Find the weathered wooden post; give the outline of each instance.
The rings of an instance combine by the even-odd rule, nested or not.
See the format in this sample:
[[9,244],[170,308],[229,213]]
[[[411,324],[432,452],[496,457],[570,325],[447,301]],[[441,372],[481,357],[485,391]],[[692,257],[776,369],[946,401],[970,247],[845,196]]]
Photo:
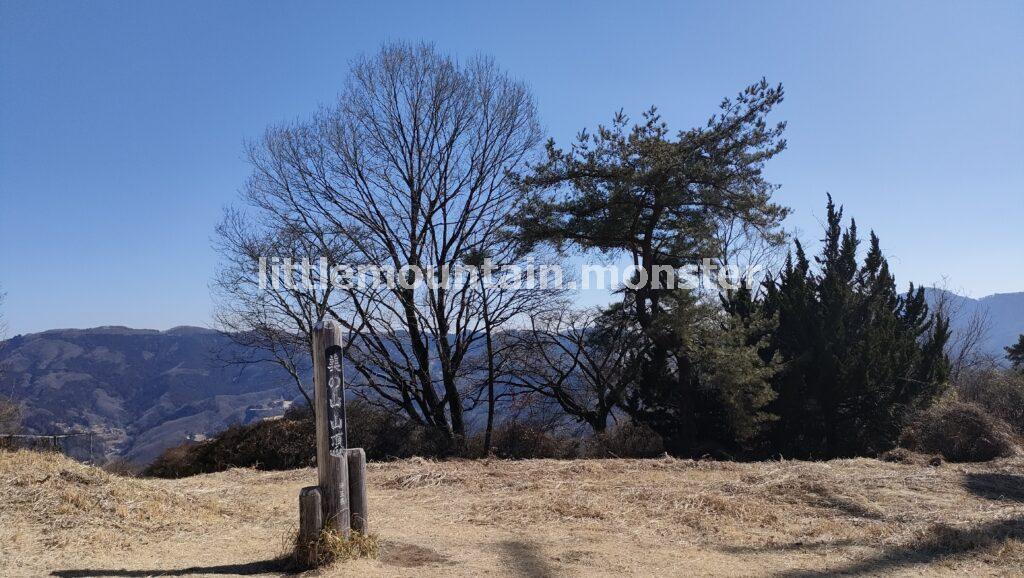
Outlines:
[[348,456],[350,509],[352,530],[365,535],[369,532],[368,513],[368,504],[365,481],[366,477],[366,459],[365,452],[361,447],[347,450]]
[[314,328],[312,341],[313,353],[318,480],[321,496],[323,515],[323,524],[347,535],[350,528],[350,517],[348,501],[348,468],[347,463],[343,379],[341,368],[341,335],[337,324],[329,322],[321,322]]
[[300,544],[309,544],[317,539],[322,529],[322,513],[321,494],[318,486],[311,486],[303,488],[300,492],[299,500],[300,504],[300,519],[299,538]]
[[317,535],[322,528],[332,528],[346,536],[352,528],[365,534],[368,527],[368,521],[365,479],[365,452],[361,449],[348,449],[347,423],[342,353],[342,336],[337,324],[329,321],[318,323],[314,328],[312,337],[314,377],[318,486],[304,488],[300,494],[300,534],[305,540]]

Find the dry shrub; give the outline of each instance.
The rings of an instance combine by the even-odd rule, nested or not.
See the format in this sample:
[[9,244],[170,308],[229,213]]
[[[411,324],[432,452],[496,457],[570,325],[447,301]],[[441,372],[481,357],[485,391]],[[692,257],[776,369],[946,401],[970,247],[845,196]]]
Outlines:
[[990,414],[1004,421],[1012,427],[1018,436],[1024,436],[1024,373],[1002,370],[985,370],[966,373],[957,385],[958,396],[965,401],[973,403],[983,408]]
[[947,460],[953,462],[979,462],[1014,455],[1017,450],[1012,430],[1005,422],[991,415],[978,405],[946,397],[919,415],[901,432],[900,445],[915,452],[940,454]]
[[143,471],[143,475],[152,477],[175,478],[195,475],[202,472],[198,462],[198,454],[199,450],[194,446],[198,445],[188,441],[184,444],[166,449],[148,466]]
[[[315,465],[315,421],[313,413],[307,406],[295,406],[282,417],[249,424],[232,426],[208,440],[200,442],[188,442],[166,450],[143,471],[144,475],[156,477],[175,478],[222,471],[237,467],[251,467],[263,470],[285,470]],[[443,441],[437,435],[399,415],[357,399],[348,405],[347,414],[350,447],[362,447],[366,452],[368,460],[375,461],[418,456],[446,456],[451,454],[451,447]]]
[[[510,421],[497,425],[492,434],[491,455],[504,459],[558,459],[574,457],[576,449],[572,440],[566,437],[561,436],[540,425],[515,421]],[[471,442],[470,446],[477,445]]]
[[117,476],[128,477],[134,477],[138,475],[139,471],[139,467],[127,460],[123,459],[112,459],[101,467],[106,472]]
[[911,465],[917,463],[916,454],[904,448],[896,448],[884,452],[878,456],[879,460],[892,463],[899,463]]
[[596,435],[585,444],[584,457],[601,458],[613,457],[626,458],[653,458],[665,453],[662,438],[648,426],[629,421],[615,425],[606,431]]
[[290,412],[280,419],[266,420],[246,425],[232,426],[211,439],[200,442],[191,442],[166,450],[143,471],[144,475],[156,477],[174,478],[221,471],[235,467],[251,467],[267,470],[293,469],[312,465],[315,460],[315,424],[308,409]]
[[294,551],[292,555],[292,562],[299,569],[310,569],[329,565],[334,563],[363,558],[378,558],[380,551],[380,545],[377,536],[373,534],[363,534],[353,531],[347,537],[333,529],[324,529],[314,540],[304,540],[301,535],[296,534]]
[[368,460],[375,461],[407,458],[415,456],[433,457],[449,455],[452,450],[450,445],[433,432],[411,421],[404,416],[393,411],[373,405],[363,400],[356,399],[348,404],[347,411],[349,442],[351,447],[360,447],[365,450]]
[[923,466],[925,465],[938,466],[942,465],[942,458],[941,456],[916,453],[905,448],[898,447],[879,454],[878,459],[885,462],[896,463],[907,465]]
[[0,396],[0,434],[15,434],[20,430],[21,422],[21,408],[17,403],[3,396]]

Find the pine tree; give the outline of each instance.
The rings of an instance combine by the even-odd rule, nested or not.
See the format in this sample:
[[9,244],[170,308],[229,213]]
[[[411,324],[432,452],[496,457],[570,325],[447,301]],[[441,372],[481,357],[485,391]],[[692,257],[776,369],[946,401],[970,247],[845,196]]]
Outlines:
[[948,376],[948,361],[942,351],[949,334],[947,319],[929,313],[922,288],[911,287],[906,294],[899,293],[876,235],[870,235],[870,246],[862,263],[858,266],[857,255],[860,242],[854,221],[844,231],[841,210],[828,198],[827,221],[821,254],[815,260],[818,269],[814,272],[799,242],[777,281],[768,280],[763,310],[779,319],[767,353],[780,355],[785,365],[772,382],[777,396],[768,409],[780,417],[771,435],[774,450],[795,457],[824,458],[872,454],[893,446],[910,411],[931,402]]
[[1010,361],[1013,368],[1024,371],[1024,334],[1019,336],[1018,342],[1014,345],[1004,348],[1007,353],[1007,359]]
[[[735,334],[749,326],[735,326],[719,308],[710,310],[686,289],[668,286],[665,268],[681,268],[718,253],[716,230],[724,220],[739,220],[771,242],[781,242],[780,223],[788,211],[770,200],[775,187],[761,176],[764,163],[784,149],[783,124],[769,125],[765,118],[783,96],[782,88],[770,86],[763,80],[722,103],[721,111],[704,126],[671,134],[654,109],[645,114],[642,122],[630,128],[628,119],[620,113],[609,127],[600,126],[594,134],[583,132],[568,152],[548,144],[548,159],[522,184],[538,193],[518,219],[524,241],[571,245],[581,250],[628,256],[643,272],[648,282],[622,292],[622,301],[606,311],[606,322],[628,324],[637,335],[635,378],[624,406],[633,418],[647,423],[662,435],[670,449],[680,453],[691,452],[701,438],[748,437],[748,432],[767,420],[759,412],[772,393],[763,378],[769,366],[755,351],[748,355],[748,337]],[[735,372],[726,377],[725,367]]]

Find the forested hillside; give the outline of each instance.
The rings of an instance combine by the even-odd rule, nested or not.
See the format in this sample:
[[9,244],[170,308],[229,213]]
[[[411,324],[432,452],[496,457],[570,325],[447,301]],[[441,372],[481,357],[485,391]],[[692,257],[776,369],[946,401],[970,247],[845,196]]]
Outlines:
[[[73,431],[95,431],[94,458],[122,457],[141,464],[150,460],[164,448],[181,443],[189,435],[214,433],[234,423],[282,413],[286,405],[298,394],[287,375],[275,365],[264,363],[240,365],[225,363],[238,350],[232,340],[214,331],[189,326],[162,331],[109,327],[80,330],[55,330],[8,339],[0,354],[0,391],[20,404],[25,432],[46,434]],[[75,457],[88,457],[89,447],[84,440],[68,448]]]

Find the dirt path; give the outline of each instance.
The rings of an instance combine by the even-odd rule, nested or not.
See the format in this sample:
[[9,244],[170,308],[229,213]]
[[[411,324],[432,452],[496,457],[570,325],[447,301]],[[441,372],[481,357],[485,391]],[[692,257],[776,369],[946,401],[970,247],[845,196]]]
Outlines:
[[[856,459],[823,463],[781,462],[742,464],[664,460],[433,462],[416,460],[370,465],[372,528],[382,541],[381,558],[339,564],[311,576],[483,576],[742,575],[814,576],[833,573],[923,575],[1023,575],[1024,561],[1024,460],[1010,460],[988,465],[927,467]],[[281,575],[281,561],[296,523],[298,490],[314,482],[314,471],[266,472],[239,470],[173,481],[122,479],[66,460],[0,452],[0,573],[12,576],[88,576]]]

